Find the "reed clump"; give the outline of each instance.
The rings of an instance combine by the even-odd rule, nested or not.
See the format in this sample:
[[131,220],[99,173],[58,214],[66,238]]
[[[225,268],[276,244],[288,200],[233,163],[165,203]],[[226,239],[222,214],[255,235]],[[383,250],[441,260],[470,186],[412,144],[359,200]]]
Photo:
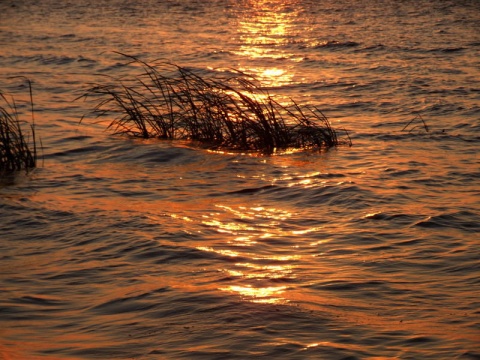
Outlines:
[[[10,173],[21,170],[29,170],[36,167],[37,163],[37,149],[33,108],[32,90],[30,81],[27,79],[30,91],[31,117],[31,122],[20,120],[18,109],[14,99],[0,90],[0,175]],[[29,131],[23,130],[26,123]]]
[[175,139],[198,141],[210,148],[261,152],[267,154],[290,149],[325,149],[338,145],[337,134],[321,111],[315,107],[308,106],[302,107],[290,99],[288,104],[278,102],[266,91],[256,79],[242,72],[234,70],[209,77],[203,77],[191,70],[168,62],[157,62],[149,64],[137,58],[122,54],[129,58],[129,64],[137,65],[141,70],[137,76],[118,78],[107,77],[108,82],[99,84],[93,84],[80,98],[93,99],[97,102],[91,113],[97,117],[114,116],[108,127],[116,133],[125,134],[143,138]]

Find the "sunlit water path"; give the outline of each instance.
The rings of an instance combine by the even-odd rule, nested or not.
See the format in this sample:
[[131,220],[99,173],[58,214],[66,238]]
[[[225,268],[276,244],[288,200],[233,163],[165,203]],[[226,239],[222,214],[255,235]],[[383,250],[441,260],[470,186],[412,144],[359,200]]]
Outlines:
[[[357,2],[341,1],[152,1],[5,1],[0,2],[0,89],[14,94],[20,110],[26,110],[27,88],[20,75],[33,80],[36,126],[43,142],[44,164],[30,174],[21,174],[0,184],[0,359],[295,359],[480,359],[479,243],[480,217],[480,59],[480,4],[476,1]],[[91,83],[102,81],[103,76],[128,76],[132,69],[115,50],[147,60],[165,59],[205,74],[235,68],[258,76],[273,95],[320,107],[335,128],[348,130],[354,144],[322,153],[298,152],[267,157],[205,150],[189,143],[131,139],[107,133],[105,124],[82,118],[92,105],[74,100]]]

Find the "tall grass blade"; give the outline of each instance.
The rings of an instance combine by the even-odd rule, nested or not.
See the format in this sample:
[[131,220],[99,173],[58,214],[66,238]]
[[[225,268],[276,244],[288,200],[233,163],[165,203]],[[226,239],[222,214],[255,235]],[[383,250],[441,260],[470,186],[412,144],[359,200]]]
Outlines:
[[[6,94],[0,90],[0,176],[17,171],[23,170],[27,171],[37,166],[37,150],[34,111],[32,86],[30,80],[26,79],[29,87],[31,114],[31,122],[20,120],[19,112],[14,98]],[[23,125],[28,123],[30,132],[24,133]]]

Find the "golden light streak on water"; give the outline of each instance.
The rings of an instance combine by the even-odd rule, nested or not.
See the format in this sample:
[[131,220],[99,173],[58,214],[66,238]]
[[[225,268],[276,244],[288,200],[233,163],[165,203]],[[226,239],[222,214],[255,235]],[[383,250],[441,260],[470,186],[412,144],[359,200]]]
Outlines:
[[253,263],[236,263],[235,266],[242,268],[247,268],[245,269],[253,272],[251,274],[247,271],[231,270],[227,270],[228,273],[233,276],[238,276],[251,279],[256,279],[267,278],[271,279],[288,278],[295,278],[295,275],[293,275],[293,269],[296,268],[292,265],[260,265]]
[[235,251],[229,250],[220,249],[216,249],[212,247],[200,247],[202,246],[196,248],[199,250],[209,252],[214,252],[218,254],[230,257],[237,257],[241,254],[240,253]]
[[242,286],[238,286],[235,285],[219,289],[229,292],[236,293],[246,300],[256,303],[267,303],[271,304],[284,303],[289,302],[280,295],[286,290],[286,286],[270,287],[264,287]]
[[263,254],[252,249],[252,245],[273,241],[285,237],[296,235],[297,230],[286,230],[281,227],[281,223],[295,215],[288,210],[262,206],[230,206],[217,204],[218,212],[212,212],[202,220],[202,224],[214,229],[220,233],[232,234],[236,236],[211,246],[196,246],[199,251],[211,252],[230,258],[238,258],[240,261],[234,263],[226,262],[223,268],[217,270],[226,273],[231,284],[223,287],[221,283],[218,289],[237,295],[250,302],[276,304],[289,302],[287,295],[289,287],[283,286],[277,286],[271,282],[297,278],[295,263],[303,257],[295,253],[295,249],[285,249],[286,254]]
[[224,223],[218,220],[207,220],[202,222],[204,224],[212,227],[216,227],[218,232],[221,232],[228,233],[232,234],[238,231],[244,231],[255,230],[255,228],[253,227],[233,222],[228,223]]
[[[287,6],[288,4],[284,2],[258,1],[251,1],[249,4],[251,11],[245,13],[242,19],[238,22],[238,34],[241,44],[238,50],[233,53],[249,59],[289,59],[294,61],[298,61],[301,59],[278,48],[286,44],[295,33],[294,21],[298,15],[297,11],[292,10],[297,6]],[[282,67],[274,66],[257,65],[255,68],[251,66],[240,69],[254,74],[266,84],[276,87],[285,84],[292,84],[294,75],[291,71],[291,66]]]
[[[247,236],[250,241],[254,235],[262,238],[271,237],[272,234],[277,235],[284,235],[286,234],[278,225],[294,215],[290,212],[285,210],[273,208],[265,208],[260,206],[252,207],[240,206],[236,208],[224,205],[217,205],[215,206],[223,211],[216,213],[212,213],[203,216],[202,223],[207,226],[215,228],[219,232],[234,234],[240,236],[236,238],[243,242]],[[233,215],[236,221],[231,221],[230,217]],[[244,222],[245,223],[238,222],[237,218]],[[226,217],[230,220],[221,220]]]
[[302,235],[314,232],[316,232],[322,229],[323,227],[321,226],[319,227],[313,227],[305,229],[292,231],[292,234],[297,235]]

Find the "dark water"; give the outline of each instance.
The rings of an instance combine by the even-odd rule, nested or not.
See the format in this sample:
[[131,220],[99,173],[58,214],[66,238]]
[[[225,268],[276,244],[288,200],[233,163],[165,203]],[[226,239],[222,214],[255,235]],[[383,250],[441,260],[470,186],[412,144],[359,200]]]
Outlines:
[[[208,1],[19,1],[0,1],[0,88],[15,95],[20,109],[28,110],[25,81],[11,76],[26,76],[33,81],[37,128],[43,142],[44,164],[34,172],[5,181],[0,188],[0,359],[426,359],[480,359],[480,183],[480,30],[480,1],[467,1]],[[127,75],[133,71],[114,50],[149,59],[163,58],[204,73],[233,67],[259,76],[274,95],[320,106],[336,128],[347,128],[354,144],[320,154],[296,153],[266,157],[205,151],[185,142],[145,141],[113,136],[91,120],[78,121],[91,106],[75,99],[92,82],[101,82],[101,75]],[[403,129],[419,113],[428,125],[428,133],[418,119]]]

